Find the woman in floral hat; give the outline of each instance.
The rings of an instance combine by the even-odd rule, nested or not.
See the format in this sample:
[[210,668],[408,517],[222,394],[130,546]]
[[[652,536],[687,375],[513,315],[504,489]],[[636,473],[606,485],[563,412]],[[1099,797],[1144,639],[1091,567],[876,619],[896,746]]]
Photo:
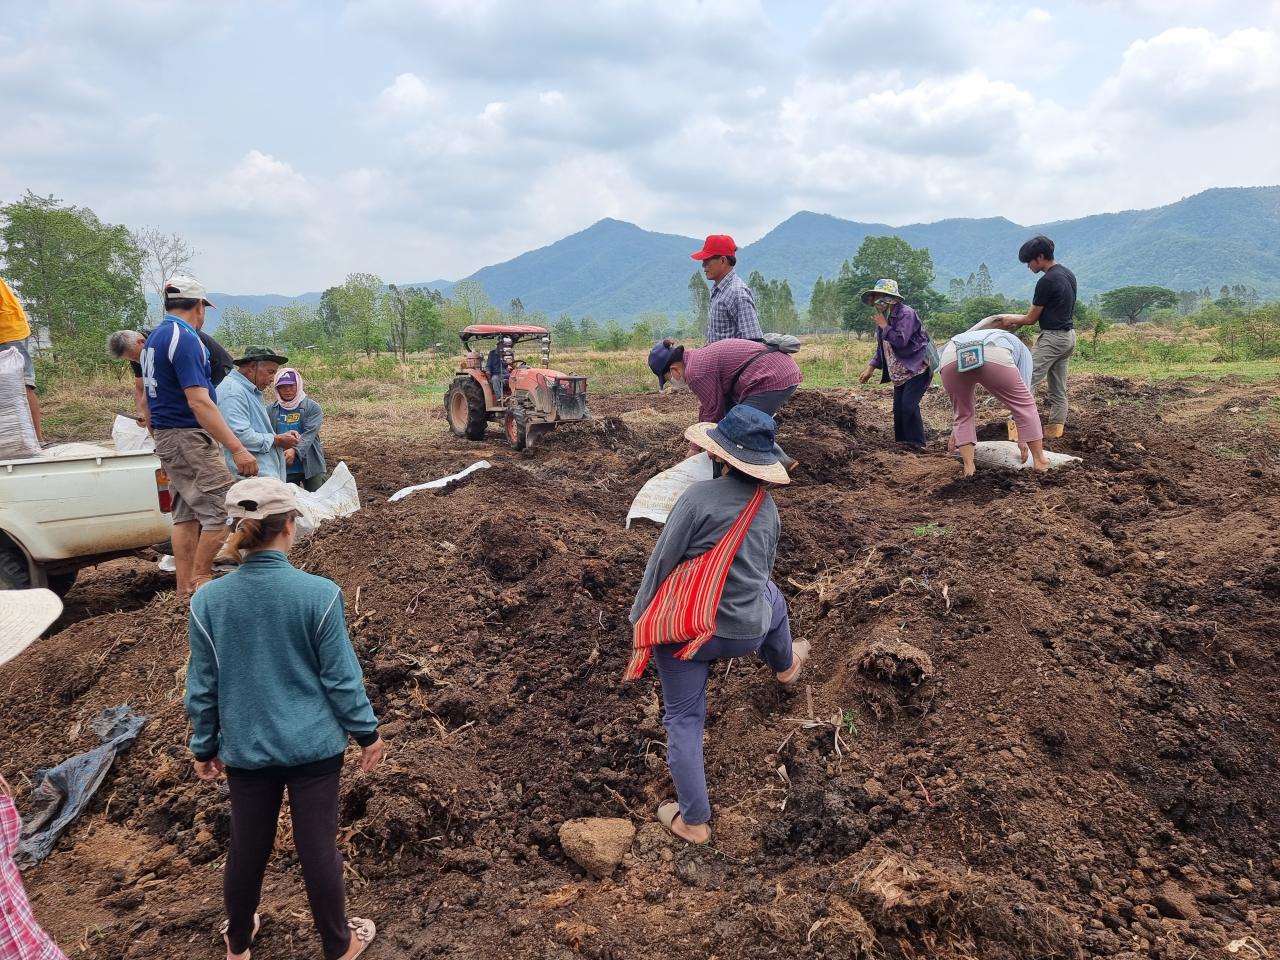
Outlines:
[[926,447],[927,439],[919,405],[931,382],[933,374],[928,357],[929,339],[916,312],[908,305],[900,294],[896,279],[880,279],[873,288],[862,293],[863,302],[873,307],[876,326],[876,351],[858,382],[866,384],[876,369],[882,370],[882,382],[893,382],[893,412],[895,440],[920,451]]

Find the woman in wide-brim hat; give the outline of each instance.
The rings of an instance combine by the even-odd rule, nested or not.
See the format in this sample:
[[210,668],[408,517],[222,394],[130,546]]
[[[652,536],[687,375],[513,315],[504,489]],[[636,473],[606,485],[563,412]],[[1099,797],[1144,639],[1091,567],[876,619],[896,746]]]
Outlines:
[[874,308],[873,318],[876,324],[876,351],[858,380],[865,385],[878,368],[882,373],[881,383],[893,382],[893,415],[895,440],[918,450],[925,449],[927,438],[919,405],[932,380],[933,373],[928,360],[929,338],[918,316],[901,295],[895,279],[881,279],[870,289],[863,292],[861,300]]
[[[14,803],[12,787],[0,775],[0,898],[4,915],[0,922],[0,946],[16,948],[16,954],[5,950],[3,956],[31,957],[43,960],[65,960],[65,956],[34,918],[23,885],[20,871],[13,859],[23,824]],[[0,590],[0,665],[16,657],[37,640],[62,611],[63,606],[56,594],[46,589]]]
[[[711,812],[703,762],[703,735],[706,713],[706,685],[713,660],[758,655],[784,684],[793,684],[808,653],[807,642],[792,643],[786,602],[771,578],[780,532],[779,513],[766,487],[790,483],[790,477],[774,453],[775,423],[770,416],[754,408],[738,404],[718,423],[698,423],[688,428],[685,437],[708,452],[717,465],[717,477],[691,485],[677,501],[654,548],[631,611],[636,649],[627,676],[634,680],[651,654],[659,672],[664,708],[663,723],[668,735],[667,759],[678,800],[659,806],[658,819],[675,835],[695,844],[709,842]],[[703,627],[682,635],[667,630],[674,622],[695,619],[700,612],[710,614]]]

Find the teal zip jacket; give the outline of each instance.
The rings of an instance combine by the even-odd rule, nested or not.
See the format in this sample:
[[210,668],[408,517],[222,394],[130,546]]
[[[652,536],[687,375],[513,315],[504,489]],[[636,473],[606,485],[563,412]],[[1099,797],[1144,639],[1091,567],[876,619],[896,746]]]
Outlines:
[[350,735],[363,747],[375,741],[378,723],[364,688],[362,671],[347,633],[342,592],[333,581],[295,569],[280,550],[252,553],[235,572],[203,586],[192,598],[189,622],[190,655],[184,703],[193,728],[190,747],[197,760],[219,757],[226,766],[243,769],[299,766],[343,754]]

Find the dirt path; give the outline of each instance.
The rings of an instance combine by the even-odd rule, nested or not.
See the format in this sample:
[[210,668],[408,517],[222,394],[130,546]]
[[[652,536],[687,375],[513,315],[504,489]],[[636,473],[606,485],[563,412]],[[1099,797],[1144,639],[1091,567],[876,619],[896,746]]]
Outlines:
[[[432,407],[419,444],[384,438],[366,425],[336,423],[331,447],[358,475],[365,509],[320,531],[293,559],[344,586],[351,630],[391,752],[378,776],[347,775],[342,817],[352,905],[380,919],[383,935],[368,957],[831,958],[1230,957],[1226,945],[1249,935],[1275,954],[1280,940],[1280,680],[1275,659],[1280,640],[1280,481],[1273,385],[1136,385],[1098,378],[1074,385],[1071,436],[1056,448],[1085,457],[1085,466],[1042,478],[990,471],[965,484],[953,459],[905,454],[886,435],[886,402],[857,392],[801,392],[783,412],[781,441],[804,465],[803,482],[776,494],[784,529],[775,576],[790,600],[795,633],[815,642],[807,694],[783,695],[764,668],[746,662],[713,672],[706,753],[718,840],[713,852],[670,844],[646,818],[669,793],[654,679],[618,684],[630,641],[626,615],[657,528],[621,529],[628,502],[645,478],[684,455],[678,429],[693,416],[688,398],[604,397],[592,401],[597,419],[524,454],[450,438]],[[72,597],[75,622],[0,671],[3,769],[31,771],[90,745],[83,723],[104,706],[129,701],[152,719],[83,818],[27,878],[37,912],[62,942],[98,959],[214,957],[228,816],[224,795],[191,776],[177,679],[186,650],[184,615],[147,570],[132,567],[87,575]],[[295,859],[286,846],[268,874],[259,957],[317,956]],[[634,816],[640,836],[614,880],[590,881],[560,852],[556,830],[567,817]],[[455,487],[386,504],[394,489],[457,470],[482,455],[495,464]],[[942,426],[946,398],[930,396],[925,415]]]

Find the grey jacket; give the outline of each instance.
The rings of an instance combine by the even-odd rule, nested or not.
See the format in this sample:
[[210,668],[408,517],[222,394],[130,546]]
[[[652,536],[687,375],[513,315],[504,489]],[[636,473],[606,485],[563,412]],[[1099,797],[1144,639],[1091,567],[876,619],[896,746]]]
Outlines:
[[304,478],[310,478],[328,473],[326,458],[319,437],[324,418],[322,407],[313,399],[307,396],[295,411],[286,411],[277,403],[272,404],[270,411],[271,422],[275,425],[277,432],[283,432],[280,422],[280,415],[292,413],[300,414],[300,419],[296,427],[302,439],[296,448],[298,459],[302,466]]
[[[668,575],[682,561],[707,553],[727,532],[755,492],[755,485],[730,476],[692,484],[678,500],[671,512],[649,560],[629,618],[633,625],[641,616]],[[772,496],[766,495],[731,565],[717,612],[716,635],[731,639],[754,639],[768,632],[773,610],[763,594],[774,565],[781,524]]]

